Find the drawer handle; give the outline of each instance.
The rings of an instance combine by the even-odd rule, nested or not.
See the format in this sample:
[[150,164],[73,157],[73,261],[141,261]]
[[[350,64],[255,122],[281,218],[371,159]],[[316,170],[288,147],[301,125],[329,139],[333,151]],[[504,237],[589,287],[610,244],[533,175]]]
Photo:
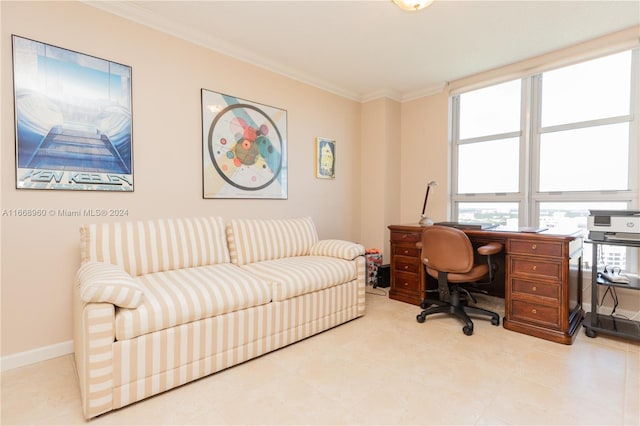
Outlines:
[[405,249],[404,254],[408,254],[409,253],[407,249],[406,251]]
[[533,265],[532,268],[533,271],[536,271],[537,267],[537,265]]
[[535,244],[534,243],[531,247],[532,250],[536,250],[537,249],[537,245]]
[[403,282],[405,283],[402,285],[407,286],[410,284],[408,282]]
[[533,286],[532,289],[533,292],[536,292],[537,291],[537,287],[535,286]]
[[530,311],[534,314],[537,314],[537,310],[536,309],[532,309],[532,311]]
[[405,238],[407,238],[407,234],[403,234],[402,236],[403,240]]
[[409,268],[408,265],[405,265],[404,268],[405,270]]

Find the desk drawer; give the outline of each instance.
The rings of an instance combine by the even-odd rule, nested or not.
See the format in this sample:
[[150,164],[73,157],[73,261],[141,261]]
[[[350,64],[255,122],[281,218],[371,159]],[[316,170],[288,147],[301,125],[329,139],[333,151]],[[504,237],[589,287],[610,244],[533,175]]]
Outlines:
[[393,245],[392,250],[392,254],[395,256],[404,256],[419,259],[421,252],[421,250],[414,246],[400,245]]
[[560,295],[560,286],[556,284],[540,282],[535,282],[517,279],[512,279],[511,287],[512,293],[519,293],[538,297],[551,299],[555,301],[559,301]]
[[559,307],[555,306],[549,306],[517,300],[511,300],[510,320],[527,322],[547,327],[559,328],[560,322]]
[[417,258],[411,258],[397,257],[395,263],[395,271],[401,272],[418,273],[419,271],[420,265]]
[[508,241],[508,253],[512,254],[535,255],[553,257],[562,257],[562,252],[563,242],[555,242],[527,240],[512,239]]
[[562,276],[562,262],[545,261],[532,259],[527,259],[516,257],[510,257],[510,270],[512,274],[525,274],[540,277],[548,278],[556,280],[561,280]]
[[420,290],[420,276],[417,274],[408,273],[404,272],[395,272],[394,275],[395,281],[394,285],[397,290],[416,292]]
[[405,242],[410,243],[416,243],[421,240],[421,233],[413,233],[395,232],[391,232],[390,241],[396,243],[401,243]]

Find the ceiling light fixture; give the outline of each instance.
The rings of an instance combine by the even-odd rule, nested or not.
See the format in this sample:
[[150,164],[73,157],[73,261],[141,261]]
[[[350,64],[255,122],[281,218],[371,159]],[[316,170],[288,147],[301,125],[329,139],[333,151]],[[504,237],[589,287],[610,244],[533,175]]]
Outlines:
[[390,0],[396,5],[403,10],[408,11],[417,11],[427,7],[435,0]]

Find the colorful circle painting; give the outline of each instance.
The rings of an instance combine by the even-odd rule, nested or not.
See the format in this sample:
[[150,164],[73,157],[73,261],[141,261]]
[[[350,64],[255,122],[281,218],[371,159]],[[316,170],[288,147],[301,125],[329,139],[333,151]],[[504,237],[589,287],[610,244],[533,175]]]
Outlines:
[[220,177],[229,184],[238,189],[246,191],[259,191],[271,185],[279,178],[283,164],[283,150],[284,142],[280,131],[274,121],[261,109],[254,105],[243,103],[227,105],[216,114],[209,128],[208,137],[208,151],[210,159]]

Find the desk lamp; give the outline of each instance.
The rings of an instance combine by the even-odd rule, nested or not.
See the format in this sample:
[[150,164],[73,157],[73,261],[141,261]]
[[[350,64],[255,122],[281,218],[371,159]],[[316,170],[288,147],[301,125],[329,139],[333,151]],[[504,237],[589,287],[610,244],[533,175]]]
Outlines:
[[426,216],[425,212],[426,208],[430,189],[433,186],[437,186],[439,182],[433,181],[432,181],[428,183],[428,184],[424,201],[421,218],[419,222],[419,225],[424,226],[428,226],[433,225],[434,221]]

